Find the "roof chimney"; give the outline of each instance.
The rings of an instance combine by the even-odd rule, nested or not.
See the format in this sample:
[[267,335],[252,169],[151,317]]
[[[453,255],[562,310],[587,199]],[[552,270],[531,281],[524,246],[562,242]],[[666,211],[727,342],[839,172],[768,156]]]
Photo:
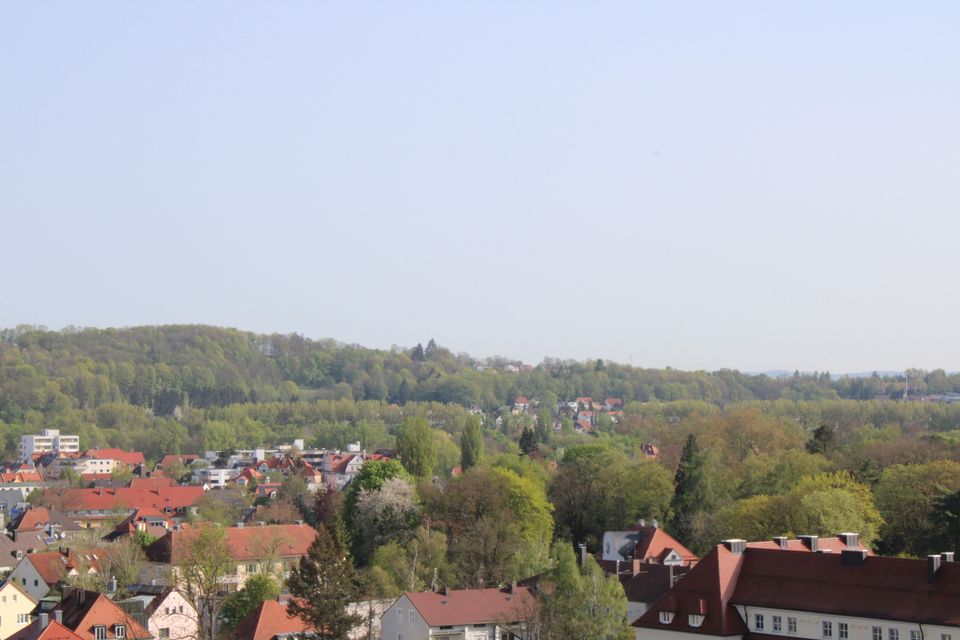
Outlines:
[[244,527],[244,523],[239,521],[235,523],[236,528],[242,528]]
[[63,613],[62,609],[58,608],[54,610],[54,617],[55,621],[61,624],[63,623]]
[[586,544],[578,544],[581,558],[581,567],[585,566],[586,562],[587,553]]
[[659,524],[657,519],[653,519],[651,525],[654,528],[658,528],[658,526]]
[[859,533],[847,533],[839,533],[837,537],[848,547],[854,548],[859,546]]
[[841,565],[846,566],[861,566],[864,564],[867,557],[867,551],[863,549],[845,549],[841,551]]
[[941,564],[946,563],[950,563],[954,562],[954,558],[955,556],[954,552],[944,552],[940,554],[941,556]]
[[258,521],[258,526],[260,527],[264,527],[266,523],[264,522],[266,521]]
[[107,588],[107,592],[110,594],[116,593],[118,586],[117,580],[115,576],[111,576],[110,580],[108,581]]
[[941,555],[933,554],[928,556],[927,566],[928,572],[928,582],[931,582],[935,579],[940,568],[941,560]]
[[45,629],[49,624],[49,612],[41,612],[39,615],[39,623],[40,629]]
[[818,552],[818,535],[801,535],[797,538],[812,552]]
[[746,546],[746,541],[742,539],[729,539],[723,541],[723,544],[731,553],[739,555],[743,554],[745,550]]
[[645,527],[646,525],[646,521],[644,518],[640,518],[638,521],[638,525],[641,527]]
[[775,544],[781,549],[788,549],[788,538],[785,536],[777,536],[772,539]]

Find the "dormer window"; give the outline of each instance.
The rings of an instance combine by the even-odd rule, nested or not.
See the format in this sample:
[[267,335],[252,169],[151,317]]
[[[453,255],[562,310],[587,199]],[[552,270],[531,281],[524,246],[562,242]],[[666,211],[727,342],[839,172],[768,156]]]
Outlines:
[[106,640],[106,625],[94,625],[94,634],[95,640]]
[[673,620],[676,612],[668,611],[660,611],[659,616],[659,620],[661,624],[670,624]]
[[121,639],[125,638],[125,625],[121,624],[114,624],[114,633],[117,638]]
[[692,614],[692,613],[688,615],[688,622],[689,626],[695,628],[699,628],[703,623],[705,616],[700,614]]

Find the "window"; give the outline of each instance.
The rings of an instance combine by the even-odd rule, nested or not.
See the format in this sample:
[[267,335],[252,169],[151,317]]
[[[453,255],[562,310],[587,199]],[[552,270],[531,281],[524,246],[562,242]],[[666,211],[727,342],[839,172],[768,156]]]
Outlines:
[[397,611],[397,620],[403,622],[404,612],[403,608],[398,608]]
[[96,640],[105,640],[106,636],[106,625],[94,625],[94,635]]
[[871,636],[872,640],[882,640],[883,637],[882,628],[878,626],[873,626],[871,629]]
[[120,639],[125,638],[125,625],[121,624],[114,624],[114,633],[116,637]]
[[797,631],[797,619],[794,617],[787,617],[788,627],[788,633],[795,634]]
[[845,640],[849,638],[848,623],[838,623],[838,636],[841,640]]
[[782,617],[775,614],[772,618],[772,630],[777,633],[782,632]]
[[822,638],[833,638],[833,625],[832,621],[822,621]]
[[888,631],[888,636],[889,640],[899,640],[899,629],[897,628],[889,628]]
[[159,633],[158,635],[159,639],[164,640],[168,639],[170,636],[170,632],[169,628],[161,628],[159,629]]
[[409,609],[409,622],[415,622],[415,611],[411,609],[410,611]]
[[755,630],[764,630],[764,614],[755,614],[754,619],[754,626]]
[[699,628],[702,624],[704,620],[704,616],[700,614],[688,614],[688,625],[694,628]]
[[18,624],[26,624],[30,623],[30,614],[18,614],[17,619]]
[[403,633],[398,633],[397,636],[397,640],[404,640],[404,638]]
[[660,611],[659,616],[659,620],[661,624],[670,624],[674,618],[675,612],[665,611]]
[[169,615],[171,611],[170,607],[165,607],[165,615]]
[[39,585],[39,582],[36,578],[33,582],[35,587]]
[[910,639],[913,640],[921,640],[921,634],[919,630],[911,630],[910,633]]
[[256,573],[257,571],[257,565],[255,564],[248,564],[246,568],[247,573],[252,574]]
[[940,636],[941,640],[952,640],[952,638],[951,634],[942,633]]
[[178,612],[182,614],[184,612],[184,608],[183,605],[179,605],[178,608]]

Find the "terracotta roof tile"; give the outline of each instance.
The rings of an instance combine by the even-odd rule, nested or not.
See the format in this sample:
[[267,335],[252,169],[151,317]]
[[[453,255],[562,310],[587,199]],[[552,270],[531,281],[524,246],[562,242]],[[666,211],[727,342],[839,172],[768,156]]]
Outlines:
[[312,630],[300,617],[288,615],[286,606],[274,600],[265,601],[245,618],[239,624],[233,635],[233,640],[270,640],[276,636],[283,634],[300,633]]
[[525,619],[536,604],[529,587],[517,587],[512,591],[493,588],[483,589],[451,590],[447,594],[432,592],[408,592],[404,594],[420,614],[424,621],[431,626],[467,624],[478,624],[494,622],[512,622]]

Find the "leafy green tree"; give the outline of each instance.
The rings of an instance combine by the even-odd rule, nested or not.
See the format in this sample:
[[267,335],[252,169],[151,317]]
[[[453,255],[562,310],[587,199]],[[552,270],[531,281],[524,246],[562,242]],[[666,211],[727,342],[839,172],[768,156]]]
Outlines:
[[632,526],[640,518],[663,519],[667,516],[672,488],[670,474],[661,464],[652,461],[632,462],[620,453],[605,444],[575,446],[568,448],[550,486],[550,497],[554,505],[558,536],[586,543],[592,550],[598,548],[604,532]]
[[405,469],[415,477],[426,477],[430,476],[436,464],[437,458],[437,450],[432,427],[426,419],[418,417],[407,417],[397,430],[396,449],[399,458]]
[[947,492],[960,490],[960,463],[949,460],[941,460],[922,464],[904,465],[894,465],[884,470],[874,490],[875,502],[885,522],[881,528],[879,549],[886,554],[895,555],[901,553],[920,556],[940,551],[931,545],[941,536],[935,535],[932,517],[937,499]]
[[461,438],[461,469],[463,473],[476,465],[482,456],[483,446],[483,437],[480,417],[475,415],[470,415],[466,420],[463,432]]
[[402,544],[392,541],[378,548],[371,563],[372,569],[377,570],[381,595],[388,597],[395,597],[406,591],[420,591],[430,589],[435,577],[443,584],[454,585],[457,580],[454,568],[447,558],[447,537],[443,533],[421,526],[409,542]]
[[705,469],[705,455],[700,451],[695,434],[689,434],[674,479],[675,490],[671,506],[673,514],[670,525],[674,535],[682,542],[690,545],[695,532],[694,524],[697,515],[708,509],[711,503],[711,496]]
[[482,584],[490,585],[538,574],[547,565],[553,521],[551,505],[542,486],[507,469],[475,467],[462,476],[451,481],[442,493],[432,498],[428,518],[446,523],[449,539],[449,557],[459,570],[461,584],[475,586]]
[[626,620],[627,608],[627,599],[617,576],[606,576],[593,557],[588,556],[584,567],[578,567],[573,549],[568,542],[559,539],[554,545],[551,553],[555,567],[541,579],[536,634],[543,640],[559,640],[569,638],[594,638],[608,640],[627,640],[634,637]]
[[226,600],[221,612],[221,617],[224,623],[223,628],[228,631],[235,629],[240,622],[263,602],[277,597],[280,593],[280,585],[270,574],[264,573],[251,576],[246,580],[242,589],[230,595]]
[[357,574],[345,550],[324,526],[320,526],[316,538],[305,555],[291,572],[285,584],[292,597],[287,608],[289,615],[299,617],[311,630],[311,636],[323,640],[347,640],[352,628],[362,622],[361,616],[349,612],[347,607],[360,595]]
[[189,539],[175,567],[178,583],[184,586],[187,599],[192,603],[199,616],[198,635],[201,640],[210,640],[217,636],[217,621],[225,600],[225,596],[222,587],[222,580],[235,570],[236,564],[228,544],[225,528],[202,523],[189,531]]

